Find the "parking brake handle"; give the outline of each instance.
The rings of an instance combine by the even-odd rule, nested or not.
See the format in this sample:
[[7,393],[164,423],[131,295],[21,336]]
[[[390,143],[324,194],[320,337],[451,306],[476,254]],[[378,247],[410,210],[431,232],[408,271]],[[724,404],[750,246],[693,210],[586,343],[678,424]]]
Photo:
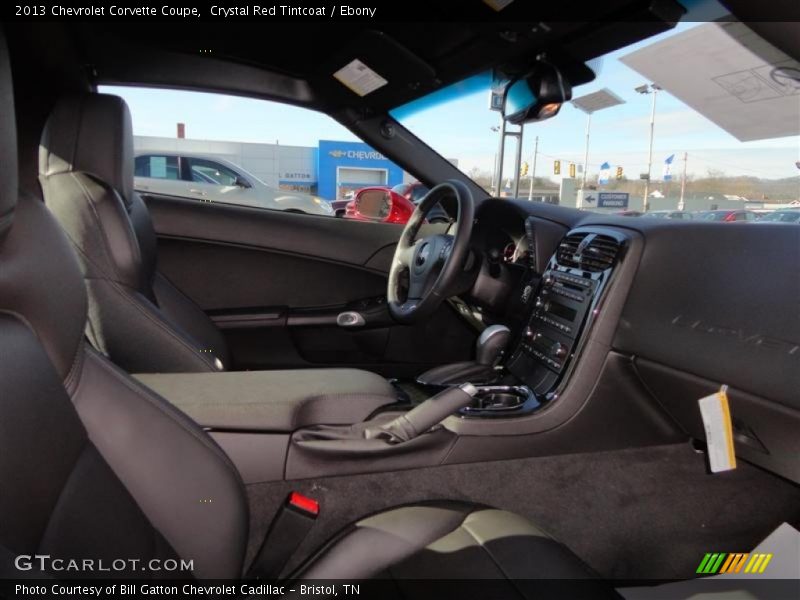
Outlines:
[[471,404],[479,389],[468,382],[456,387],[451,387],[428,399],[408,412],[383,425],[368,428],[363,432],[366,439],[383,439],[393,443],[409,441],[427,431],[455,412]]

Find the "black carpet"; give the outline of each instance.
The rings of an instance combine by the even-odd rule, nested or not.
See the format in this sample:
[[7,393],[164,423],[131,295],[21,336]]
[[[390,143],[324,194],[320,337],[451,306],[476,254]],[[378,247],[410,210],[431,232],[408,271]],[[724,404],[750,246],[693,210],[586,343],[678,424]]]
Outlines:
[[684,579],[692,577],[706,551],[748,551],[782,522],[800,525],[800,487],[740,461],[737,470],[715,475],[707,474],[704,457],[685,444],[597,453],[566,455],[438,467],[406,471],[251,485],[248,489],[251,511],[251,558],[276,510],[290,489],[307,494],[321,502],[321,516],[287,568],[288,572],[345,525],[365,515],[390,507],[422,500],[449,499],[472,501],[517,512],[526,516],[563,543],[606,578]]

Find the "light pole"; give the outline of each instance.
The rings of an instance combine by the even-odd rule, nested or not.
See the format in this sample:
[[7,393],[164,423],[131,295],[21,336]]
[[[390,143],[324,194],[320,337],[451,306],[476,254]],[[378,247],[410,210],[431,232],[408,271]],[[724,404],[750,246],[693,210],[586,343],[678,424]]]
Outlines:
[[651,174],[654,133],[654,124],[656,109],[656,101],[658,92],[663,89],[659,85],[653,83],[649,84],[644,84],[635,88],[635,91],[643,95],[652,94],[652,105],[650,123],[649,146],[648,157],[647,176],[645,180],[645,184],[643,202],[643,208],[646,213],[649,209],[649,187]]
[[591,122],[593,113],[589,112],[587,117],[587,121],[585,139],[585,148],[583,166],[583,172],[582,177],[581,190],[585,190],[588,170],[589,143],[590,139]]
[[623,104],[624,100],[606,88],[604,88],[596,92],[591,93],[571,101],[573,105],[587,115],[587,120],[585,138],[585,144],[583,170],[581,186],[581,207],[583,204],[583,197],[587,182],[589,149],[592,115],[597,111]]

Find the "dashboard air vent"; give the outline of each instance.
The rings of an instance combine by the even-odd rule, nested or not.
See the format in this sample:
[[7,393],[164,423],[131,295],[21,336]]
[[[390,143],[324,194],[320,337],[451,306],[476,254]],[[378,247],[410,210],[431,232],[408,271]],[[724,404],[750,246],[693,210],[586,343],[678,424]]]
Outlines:
[[619,243],[610,236],[588,232],[582,232],[567,235],[558,247],[556,260],[558,264],[566,267],[580,269],[590,272],[599,272],[612,267],[619,251],[620,247]]

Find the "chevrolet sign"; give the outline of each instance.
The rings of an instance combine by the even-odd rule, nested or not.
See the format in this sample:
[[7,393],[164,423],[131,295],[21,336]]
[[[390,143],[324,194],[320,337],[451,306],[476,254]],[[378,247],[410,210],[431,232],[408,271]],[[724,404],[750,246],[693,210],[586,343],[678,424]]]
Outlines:
[[377,151],[353,150],[332,150],[328,152],[330,156],[337,159],[345,157],[350,159],[359,160],[386,160],[386,157]]

